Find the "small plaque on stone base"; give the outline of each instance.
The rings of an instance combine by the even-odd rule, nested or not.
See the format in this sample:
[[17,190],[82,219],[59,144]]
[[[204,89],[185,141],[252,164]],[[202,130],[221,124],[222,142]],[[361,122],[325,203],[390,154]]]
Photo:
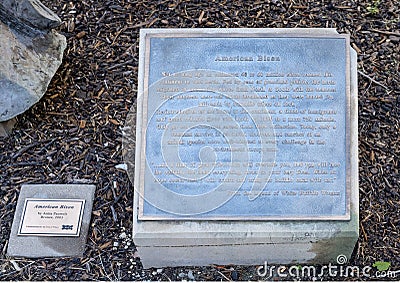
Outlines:
[[92,206],[95,189],[95,185],[61,184],[54,185],[22,185],[13,222],[7,253],[11,256],[34,257],[82,256],[85,248],[91,215]]

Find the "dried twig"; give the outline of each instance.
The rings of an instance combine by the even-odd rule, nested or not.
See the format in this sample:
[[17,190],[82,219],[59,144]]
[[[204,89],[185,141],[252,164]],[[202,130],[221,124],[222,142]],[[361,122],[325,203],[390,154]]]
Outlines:
[[227,277],[221,272],[217,270],[216,269],[217,273],[218,273],[222,276],[228,281],[232,281]]
[[359,74],[367,78],[376,84],[379,84],[377,85],[381,86],[386,90],[388,90],[388,88],[384,85],[380,83],[364,73],[360,71],[358,71]]
[[[37,262],[34,261],[30,262],[30,263],[26,265],[21,268],[20,266],[18,271],[17,269],[11,272],[4,274],[0,274],[0,279],[2,278],[6,278],[11,275],[15,274],[28,267],[34,264],[35,263]],[[10,261],[13,265],[15,269],[16,260],[14,260],[14,263]]]
[[172,280],[164,273],[162,273],[162,276],[166,277],[170,283]]
[[383,31],[375,29],[370,29],[370,31],[375,32],[382,34],[396,36],[400,37],[400,33],[385,31]]
[[367,235],[365,231],[362,223],[360,223],[360,225],[363,235],[365,239],[365,241],[368,241],[368,239]]
[[109,281],[113,281],[108,274],[105,269],[101,256],[100,252],[98,256],[99,257],[101,265],[101,267],[103,271],[104,275],[105,274]]

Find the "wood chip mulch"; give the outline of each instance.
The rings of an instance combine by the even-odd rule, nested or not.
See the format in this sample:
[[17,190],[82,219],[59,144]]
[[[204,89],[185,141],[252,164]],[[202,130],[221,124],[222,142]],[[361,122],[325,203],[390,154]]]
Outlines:
[[[44,0],[44,4],[57,13],[64,22],[59,31],[67,37],[68,43],[63,63],[52,81],[44,98],[27,112],[18,117],[18,122],[11,136],[0,140],[0,213],[1,217],[0,252],[0,280],[223,280],[266,280],[257,275],[256,266],[219,266],[143,269],[131,238],[133,188],[125,172],[114,166],[123,163],[121,152],[122,127],[130,107],[135,105],[138,63],[138,34],[140,28],[195,28],[202,27],[211,28],[268,27],[273,28],[306,27],[336,28],[339,32],[351,34],[351,45],[358,52],[359,106],[360,214],[360,238],[348,265],[370,266],[377,261],[391,262],[390,270],[400,270],[400,162],[400,6],[397,0],[311,1],[300,0],[282,1],[278,0],[260,1],[147,1],[122,0]],[[97,188],[86,251],[83,258],[39,259],[35,260],[6,257],[6,248],[20,187],[24,183],[95,183]],[[331,277],[327,274],[315,280],[352,280],[369,278],[349,278]],[[386,280],[396,280],[396,278],[382,278]],[[369,279],[382,279],[374,276]]]

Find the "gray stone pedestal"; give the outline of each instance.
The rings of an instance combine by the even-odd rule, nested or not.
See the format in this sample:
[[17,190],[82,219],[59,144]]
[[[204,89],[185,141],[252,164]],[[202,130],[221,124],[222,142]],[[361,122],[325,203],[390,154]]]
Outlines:
[[[135,183],[133,226],[133,239],[145,268],[169,266],[202,266],[211,264],[262,265],[266,261],[272,264],[290,264],[305,263],[326,264],[330,262],[335,263],[339,254],[350,258],[359,236],[359,198],[358,175],[358,128],[357,93],[357,65],[356,52],[350,49],[350,118],[346,133],[350,142],[349,149],[346,153],[348,166],[347,171],[351,176],[350,181],[347,185],[350,209],[350,220],[251,220],[190,220],[140,220],[140,206],[142,201],[139,193],[141,184],[140,174],[136,174]],[[332,34],[337,32],[331,29],[306,29],[302,33],[317,34]],[[142,126],[138,118],[136,148],[141,148]],[[141,160],[137,157],[135,167],[137,172],[143,170]],[[138,117],[145,115],[142,111],[139,97]],[[292,31],[291,29],[275,31],[286,33]],[[144,74],[140,72],[139,81],[144,80]],[[260,31],[256,29],[248,33]],[[267,29],[262,31],[275,32]],[[141,153],[136,151],[137,156]]]

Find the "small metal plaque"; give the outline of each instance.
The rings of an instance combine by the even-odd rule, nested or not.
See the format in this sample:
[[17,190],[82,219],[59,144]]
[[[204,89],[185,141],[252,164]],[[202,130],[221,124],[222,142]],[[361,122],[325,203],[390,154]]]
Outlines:
[[303,31],[288,33],[241,30],[155,30],[141,30],[135,177],[135,189],[139,190],[138,215],[140,220],[186,219],[245,220],[318,220],[322,219],[341,220],[350,218],[349,205],[349,155],[350,109],[349,36],[336,34],[311,34]]
[[44,199],[26,198],[18,233],[19,236],[64,236],[77,237],[79,236],[85,202],[83,199]]

